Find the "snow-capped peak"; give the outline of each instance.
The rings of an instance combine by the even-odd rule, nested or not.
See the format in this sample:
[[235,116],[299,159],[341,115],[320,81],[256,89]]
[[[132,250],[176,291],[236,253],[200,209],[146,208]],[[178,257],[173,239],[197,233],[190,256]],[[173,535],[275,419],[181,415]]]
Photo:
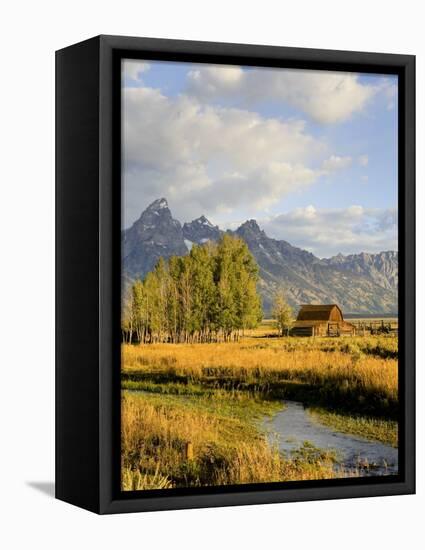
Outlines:
[[168,203],[166,199],[165,198],[161,198],[154,201],[154,202],[149,205],[148,210],[159,210],[163,209],[168,208]]
[[212,223],[203,215],[202,216],[195,220],[194,221],[199,224],[213,228],[214,227]]

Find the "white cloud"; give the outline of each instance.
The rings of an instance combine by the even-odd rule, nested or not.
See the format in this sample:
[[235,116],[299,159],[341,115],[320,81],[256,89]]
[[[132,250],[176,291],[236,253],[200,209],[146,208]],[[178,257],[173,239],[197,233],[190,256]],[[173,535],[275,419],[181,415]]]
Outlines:
[[237,90],[244,75],[243,69],[239,66],[226,66],[210,65],[206,68],[191,70],[188,74],[189,81],[196,87],[197,86],[202,90],[203,94],[209,95],[213,95],[216,93],[220,93],[225,90]]
[[368,166],[369,160],[368,155],[364,154],[358,157],[358,162],[360,166],[364,167]]
[[375,209],[354,205],[344,209],[319,209],[310,205],[303,208],[298,208],[290,212],[259,221],[260,225],[269,236],[287,241],[294,245],[311,251],[320,257],[329,257],[340,252],[344,254],[357,253],[362,251],[375,253],[384,250],[397,250],[397,209]]
[[398,98],[398,77],[393,77],[391,78],[386,78],[382,84],[381,88],[386,98],[387,102],[387,109],[392,110],[396,107]]
[[[318,180],[323,173],[321,166],[324,158],[330,158],[327,146],[320,140],[308,134],[303,121],[267,119],[256,113],[245,110],[204,105],[192,98],[183,95],[176,98],[167,98],[158,90],[142,87],[124,89],[124,209],[126,226],[133,221],[150,200],[165,196],[169,199],[174,215],[184,221],[201,214],[212,215],[218,212],[231,212],[241,207],[248,207],[252,210],[266,209],[280,201],[285,195],[304,189]],[[340,157],[331,156],[335,165],[348,162]],[[230,82],[235,77],[227,75]]]
[[352,163],[352,159],[348,156],[342,157],[336,155],[332,155],[327,159],[324,160],[322,164],[322,168],[326,174],[327,173],[342,169],[349,167]]
[[340,72],[260,68],[242,70],[240,67],[217,66],[205,67],[190,71],[188,75],[188,89],[189,93],[204,100],[226,97],[242,99],[249,104],[271,99],[287,103],[305,113],[317,122],[325,124],[339,123],[347,120],[357,113],[362,111],[373,96],[380,91],[380,87],[369,84],[360,83],[358,74]]
[[135,59],[126,59],[122,61],[122,74],[123,78],[130,79],[134,81],[139,81],[142,73],[147,72],[150,68],[149,63]]

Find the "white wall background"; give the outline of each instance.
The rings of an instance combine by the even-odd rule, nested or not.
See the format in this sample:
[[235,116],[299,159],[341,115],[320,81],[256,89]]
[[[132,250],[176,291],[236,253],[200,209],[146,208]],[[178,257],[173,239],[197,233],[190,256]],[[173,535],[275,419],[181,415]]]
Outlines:
[[[425,58],[421,2],[413,0],[377,2],[361,0],[346,2],[326,0],[271,1],[228,0],[202,1],[177,0],[131,1],[82,0],[25,1],[2,4],[0,23],[1,88],[0,121],[2,159],[0,166],[0,336],[0,423],[0,500],[1,514],[0,545],[6,549],[27,548],[144,548],[318,548],[337,549],[419,547],[423,534],[424,477],[421,466],[424,462],[424,346],[418,350],[418,496],[411,496],[155,513],[99,517],[48,497],[54,473],[54,50],[101,33],[173,38],[417,54],[417,182],[419,214],[424,205],[424,138]],[[422,243],[425,216],[418,216],[418,248]],[[418,256],[418,282],[424,278],[424,257]],[[425,306],[423,288],[418,288],[418,311]],[[419,316],[418,334],[424,335],[423,315]]]

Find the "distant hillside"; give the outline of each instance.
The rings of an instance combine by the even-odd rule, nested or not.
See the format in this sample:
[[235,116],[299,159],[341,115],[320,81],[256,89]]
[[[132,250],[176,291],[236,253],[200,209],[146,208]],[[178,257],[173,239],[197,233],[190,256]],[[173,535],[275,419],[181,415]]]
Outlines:
[[[293,246],[286,241],[269,238],[254,220],[248,220],[232,233],[244,239],[256,259],[260,269],[259,291],[262,297],[265,314],[270,312],[273,293],[276,288],[284,288],[289,303],[295,308],[303,303],[338,303],[345,313],[372,314],[384,314],[397,313],[398,252],[390,251],[373,254],[364,253],[345,256],[341,254],[328,259],[320,259],[309,252]],[[183,225],[173,218],[165,198],[153,202],[133,225],[122,233],[123,278],[128,281],[138,277],[144,277],[155,265],[159,258],[187,254],[194,243],[202,244],[209,240],[218,240],[223,232],[204,216]]]

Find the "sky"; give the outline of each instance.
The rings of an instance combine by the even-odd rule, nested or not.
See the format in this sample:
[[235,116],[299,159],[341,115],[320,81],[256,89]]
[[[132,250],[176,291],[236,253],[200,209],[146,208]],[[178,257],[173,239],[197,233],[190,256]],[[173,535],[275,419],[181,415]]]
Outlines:
[[149,204],[158,198],[166,197],[173,217],[184,223],[203,215],[223,229],[234,229],[248,219],[255,219],[270,238],[282,239],[322,257],[336,255],[397,249],[397,76],[336,72],[134,60],[122,60],[122,167],[123,227],[129,227]]

